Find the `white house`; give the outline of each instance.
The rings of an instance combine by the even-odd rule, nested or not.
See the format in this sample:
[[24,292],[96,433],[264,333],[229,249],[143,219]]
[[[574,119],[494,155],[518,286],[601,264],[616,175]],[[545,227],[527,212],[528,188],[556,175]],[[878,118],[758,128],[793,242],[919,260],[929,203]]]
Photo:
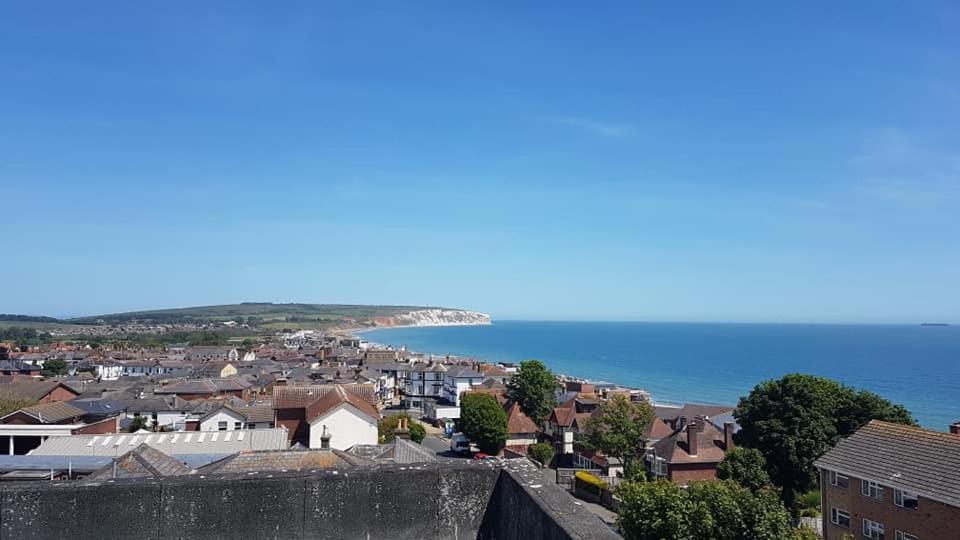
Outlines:
[[324,429],[328,433],[330,449],[346,450],[357,444],[367,445],[378,444],[378,431],[377,427],[380,417],[379,412],[372,404],[337,385],[334,391],[329,392],[309,405],[306,410],[306,417],[310,425],[309,448],[321,448]]
[[234,431],[246,429],[268,429],[274,427],[274,412],[272,408],[266,407],[238,407],[228,404],[224,404],[209,411],[199,418],[199,431]]
[[116,380],[120,378],[123,372],[123,365],[113,360],[108,359],[94,364],[93,365],[96,376],[102,380]]
[[398,376],[403,377],[403,405],[409,408],[420,409],[423,405],[423,398],[433,398],[438,399],[443,397],[443,388],[444,374],[448,368],[442,364],[411,364],[404,367],[402,371],[398,371]]
[[481,384],[485,380],[483,375],[471,369],[463,367],[453,367],[443,373],[442,392],[442,398],[446,401],[456,406],[460,406],[460,397],[463,392],[469,390],[472,386]]

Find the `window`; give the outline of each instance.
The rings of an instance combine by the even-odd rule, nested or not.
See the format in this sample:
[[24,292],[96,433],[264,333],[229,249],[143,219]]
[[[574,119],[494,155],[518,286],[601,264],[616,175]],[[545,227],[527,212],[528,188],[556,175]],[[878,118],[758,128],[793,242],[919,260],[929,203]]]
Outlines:
[[916,493],[898,489],[894,489],[894,505],[911,510],[916,510],[918,505],[918,497]]
[[895,534],[895,540],[918,540],[917,536],[912,534],[906,533],[902,531],[897,530]]
[[863,519],[863,536],[876,540],[884,540],[884,527],[882,523],[875,522],[868,519]]
[[242,422],[234,422],[234,430],[241,430],[242,428]]
[[832,523],[841,527],[848,528],[850,527],[850,517],[847,511],[836,508],[831,508],[831,523]]
[[861,488],[862,495],[871,498],[878,500],[882,500],[883,488],[879,486],[876,482],[872,482],[864,480],[862,480],[862,490]]
[[275,424],[274,422],[270,422],[268,425],[270,429],[271,429],[275,428]]
[[219,421],[218,424],[218,431],[226,431],[227,429],[228,423],[225,421]]
[[256,429],[256,424],[254,423],[248,423],[247,425],[247,429]]
[[830,485],[846,489],[849,484],[849,479],[848,477],[838,473],[835,471],[829,471],[829,481]]

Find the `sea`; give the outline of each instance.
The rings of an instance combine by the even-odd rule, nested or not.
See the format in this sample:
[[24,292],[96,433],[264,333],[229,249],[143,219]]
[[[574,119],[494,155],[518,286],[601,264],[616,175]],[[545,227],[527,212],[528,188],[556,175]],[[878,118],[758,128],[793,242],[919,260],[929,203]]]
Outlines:
[[430,354],[464,356],[483,360],[515,362],[526,359],[541,359],[556,373],[648,390],[656,403],[679,404],[686,402],[734,405],[758,383],[792,373],[806,373],[828,377],[857,388],[871,390],[892,401],[906,406],[922,426],[941,431],[960,419],[960,326],[882,325],[760,324],[496,321],[486,326],[404,327],[364,331],[363,336],[371,342]]

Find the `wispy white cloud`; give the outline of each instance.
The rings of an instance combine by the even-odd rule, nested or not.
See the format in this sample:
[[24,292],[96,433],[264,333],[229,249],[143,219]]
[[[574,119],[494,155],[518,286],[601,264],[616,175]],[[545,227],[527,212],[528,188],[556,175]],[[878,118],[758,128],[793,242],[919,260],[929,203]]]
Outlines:
[[571,126],[597,134],[609,137],[624,137],[632,135],[635,132],[633,126],[625,124],[613,123],[578,117],[565,116],[563,117],[552,117],[545,119],[550,123],[560,125]]

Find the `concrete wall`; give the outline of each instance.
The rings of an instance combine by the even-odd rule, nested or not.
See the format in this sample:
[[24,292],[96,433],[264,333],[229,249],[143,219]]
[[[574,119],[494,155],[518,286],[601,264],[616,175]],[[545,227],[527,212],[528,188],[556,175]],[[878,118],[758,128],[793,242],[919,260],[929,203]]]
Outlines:
[[61,538],[400,538],[464,539],[617,538],[598,519],[577,504],[558,486],[537,484],[540,473],[533,465],[482,462],[414,466],[383,466],[335,472],[179,477],[161,480],[117,480],[95,485],[64,482],[0,487],[0,539]]

